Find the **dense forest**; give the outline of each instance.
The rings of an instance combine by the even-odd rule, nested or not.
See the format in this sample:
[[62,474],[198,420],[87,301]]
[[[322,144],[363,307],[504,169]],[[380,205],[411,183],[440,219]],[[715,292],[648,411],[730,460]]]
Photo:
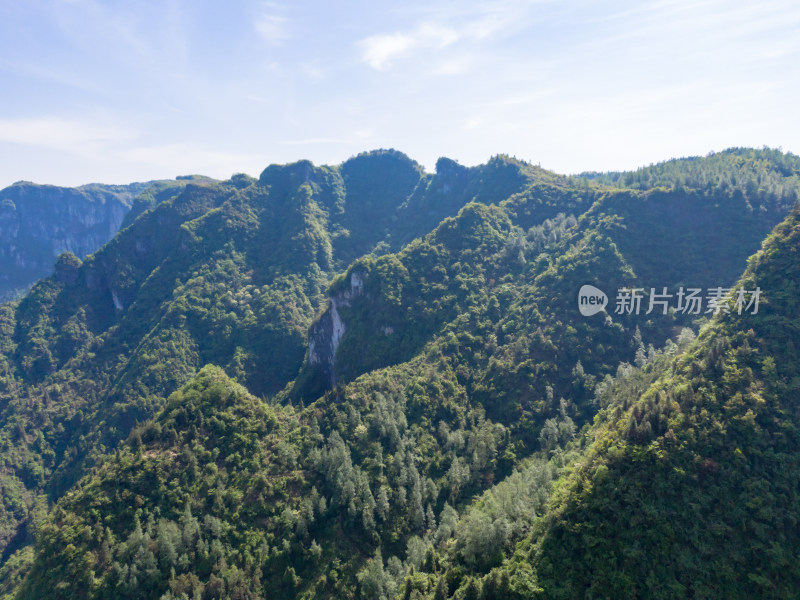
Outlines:
[[[631,172],[562,176],[500,154],[473,168],[442,157],[433,174],[397,150],[368,151],[334,167],[302,162],[267,167],[257,179],[239,173],[224,182],[199,178],[151,185],[138,194],[117,236],[83,260],[68,251],[24,297],[0,306],[0,598],[216,599],[278,598],[397,599],[787,597],[800,586],[800,501],[797,418],[800,269],[799,157],[774,150],[733,149],[704,157],[674,160]],[[607,310],[586,318],[578,311],[578,290],[588,283],[608,293]],[[699,289],[707,303],[695,313],[675,306],[678,290]],[[644,289],[641,312],[618,310],[618,290]],[[674,300],[668,311],[647,307],[655,291]],[[737,305],[737,290],[749,293],[747,306]]]

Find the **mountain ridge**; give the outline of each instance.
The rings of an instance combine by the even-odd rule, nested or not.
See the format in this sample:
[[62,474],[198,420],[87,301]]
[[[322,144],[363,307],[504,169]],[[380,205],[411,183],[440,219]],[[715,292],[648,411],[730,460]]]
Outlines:
[[[625,286],[734,285],[765,235],[788,213],[792,197],[746,185],[628,189],[552,174],[503,156],[469,169],[442,158],[432,175],[396,151],[379,151],[352,158],[347,167],[316,167],[307,161],[267,168],[258,180],[239,175],[225,182],[190,182],[172,197],[151,203],[115,239],[85,261],[62,255],[55,276],[38,283],[26,299],[0,306],[0,454],[2,487],[0,593],[52,597],[260,597],[441,597],[443,587],[465,595],[528,575],[532,595],[548,571],[531,560],[499,569],[512,541],[520,541],[550,497],[549,485],[561,490],[584,449],[578,433],[600,415],[602,390],[631,395],[611,377],[634,367],[666,363],[680,328],[699,325],[693,316],[674,314],[655,319],[613,313],[585,319],[576,311],[576,290],[589,281],[608,291]],[[771,155],[757,152],[746,163],[730,160],[726,177],[748,171],[756,179]],[[509,518],[504,509],[510,489],[524,489],[534,500]],[[747,235],[692,238],[710,222]],[[495,516],[470,508],[476,499]],[[795,189],[791,174],[782,185]]]

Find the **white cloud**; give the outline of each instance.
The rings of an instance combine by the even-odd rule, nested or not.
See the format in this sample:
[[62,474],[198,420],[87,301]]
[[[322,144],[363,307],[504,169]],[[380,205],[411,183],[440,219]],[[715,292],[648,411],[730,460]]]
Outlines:
[[290,38],[288,27],[289,21],[287,18],[272,14],[262,14],[255,23],[255,29],[264,40],[270,44],[275,45],[281,45]]
[[[424,17],[416,25],[404,30],[373,35],[358,42],[362,52],[362,59],[375,70],[386,70],[395,61],[416,51],[439,50],[464,42],[480,42],[499,35],[510,35],[519,31],[537,17],[532,7],[540,2],[528,0],[492,0],[485,2],[439,5],[433,4],[423,11]],[[460,63],[456,69],[446,63],[438,72],[445,74],[462,73]],[[545,3],[550,0],[540,0]]]
[[378,70],[382,70],[386,68],[391,60],[411,48],[415,45],[415,40],[409,35],[397,33],[388,35],[384,34],[372,36],[359,43],[363,49],[363,58],[369,65]]
[[389,67],[394,60],[414,50],[435,49],[440,49],[448,47],[461,39],[468,33],[466,30],[462,31],[432,23],[421,23],[414,29],[408,32],[399,32],[388,34],[379,34],[371,36],[359,42],[362,52],[362,59],[373,68],[377,70],[384,70]]
[[54,116],[8,119],[0,119],[0,142],[10,143],[45,148],[78,152],[85,152],[105,148],[111,144],[133,138],[134,134],[131,130],[117,126],[86,119],[73,119]]

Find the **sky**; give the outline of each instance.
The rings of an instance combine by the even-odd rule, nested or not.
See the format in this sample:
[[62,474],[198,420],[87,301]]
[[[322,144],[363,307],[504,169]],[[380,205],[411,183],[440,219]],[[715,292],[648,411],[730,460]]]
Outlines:
[[734,146],[767,146],[800,153],[800,4],[796,0],[614,1],[433,0],[396,2],[213,0],[0,0],[0,188],[19,180],[62,185],[143,181],[196,173],[223,179],[241,171],[257,177],[268,164],[310,159],[317,164],[338,164],[363,150],[397,148],[433,171],[440,155],[474,166],[501,152],[561,173],[631,169],[674,157],[702,155]]

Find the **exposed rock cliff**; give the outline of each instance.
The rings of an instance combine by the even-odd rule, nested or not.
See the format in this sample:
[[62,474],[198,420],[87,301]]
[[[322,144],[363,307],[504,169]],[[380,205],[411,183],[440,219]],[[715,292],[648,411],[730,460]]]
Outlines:
[[92,184],[76,188],[68,188],[19,182],[0,191],[0,300],[10,299],[40,278],[52,274],[57,255],[66,251],[82,258],[95,251],[115,235],[129,210],[134,197],[150,184],[138,183],[121,186],[111,186]]
[[309,334],[309,363],[320,369],[325,377],[334,386],[336,382],[335,361],[336,351],[346,330],[346,325],[339,313],[338,309],[343,306],[350,306],[351,300],[363,294],[364,278],[364,271],[354,270],[349,275],[349,286],[329,298],[329,308],[311,328]]

